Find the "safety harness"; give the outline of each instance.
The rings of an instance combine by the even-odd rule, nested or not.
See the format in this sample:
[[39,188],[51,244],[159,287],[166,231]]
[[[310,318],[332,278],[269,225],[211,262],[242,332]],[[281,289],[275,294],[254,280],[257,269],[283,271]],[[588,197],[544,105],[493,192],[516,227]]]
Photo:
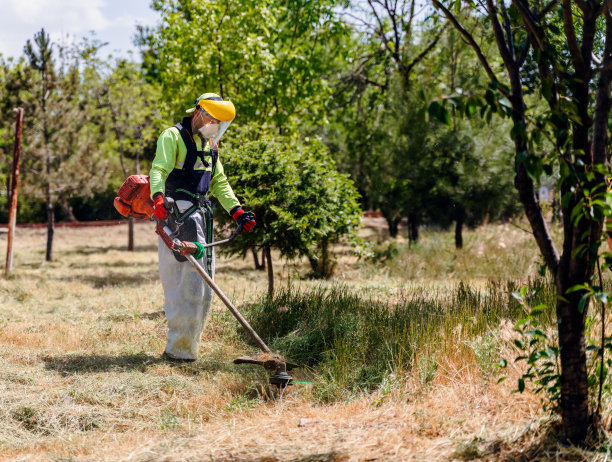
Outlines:
[[[182,123],[175,124],[188,151],[182,169],[175,169],[171,172],[166,181],[166,194],[175,199],[174,212],[177,223],[182,224],[191,214],[200,208],[204,218],[204,222],[206,241],[210,243],[213,239],[213,216],[209,193],[210,183],[214,175],[218,156],[218,149],[210,149],[211,159],[210,165],[204,158],[205,151],[198,151],[192,136],[186,127],[190,126],[191,118],[184,118]],[[206,252],[206,271],[211,275],[213,252],[211,247]],[[176,200],[187,200],[192,203],[191,207],[181,213],[176,205]],[[199,158],[205,167],[211,167],[211,171],[194,169],[196,162]],[[175,254],[178,261],[184,261],[185,258]],[[193,241],[197,240],[194,235]]]

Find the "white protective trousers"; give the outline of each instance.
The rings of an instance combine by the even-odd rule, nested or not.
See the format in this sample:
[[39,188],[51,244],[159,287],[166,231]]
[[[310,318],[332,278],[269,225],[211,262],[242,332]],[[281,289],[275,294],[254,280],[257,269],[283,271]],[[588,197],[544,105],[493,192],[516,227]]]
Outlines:
[[[177,261],[170,249],[158,237],[158,249],[159,269],[164,295],[164,309],[167,321],[168,331],[165,353],[172,358],[190,360],[197,360],[201,334],[210,311],[213,291],[188,261],[182,262]],[[197,240],[202,243],[206,243],[206,237],[202,212],[198,209],[189,216],[196,222]],[[181,213],[192,206],[191,202],[178,200],[176,204]],[[214,279],[215,263],[213,248],[208,248],[213,254],[210,277]],[[206,269],[206,255],[199,261]]]

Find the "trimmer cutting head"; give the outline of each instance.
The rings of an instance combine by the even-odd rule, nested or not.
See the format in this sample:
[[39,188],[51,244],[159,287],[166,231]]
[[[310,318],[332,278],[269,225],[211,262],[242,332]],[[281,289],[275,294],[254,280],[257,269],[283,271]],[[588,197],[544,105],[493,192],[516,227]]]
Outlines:
[[236,364],[253,364],[262,366],[266,369],[274,371],[275,373],[270,379],[270,383],[277,386],[278,388],[283,389],[291,384],[292,378],[286,371],[299,367],[295,364],[289,363],[283,359],[280,355],[272,353],[262,353],[264,352],[251,356],[244,356],[237,358],[233,361]]

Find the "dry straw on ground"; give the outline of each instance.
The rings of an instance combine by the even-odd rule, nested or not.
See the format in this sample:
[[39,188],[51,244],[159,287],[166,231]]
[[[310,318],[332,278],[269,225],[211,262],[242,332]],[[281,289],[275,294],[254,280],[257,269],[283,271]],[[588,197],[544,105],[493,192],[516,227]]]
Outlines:
[[[62,229],[56,233],[55,263],[44,263],[44,230],[24,229],[17,232],[14,276],[0,282],[0,460],[174,461],[183,460],[305,461],[382,460],[548,460],[604,460],[607,455],[560,447],[550,439],[550,426],[543,418],[537,397],[510,393],[521,370],[512,365],[508,380],[497,386],[498,375],[486,375],[459,328],[456,336],[457,348],[431,346],[415,363],[412,373],[405,377],[391,377],[375,393],[346,402],[325,405],[314,401],[311,384],[295,384],[280,397],[262,386],[267,373],[255,368],[232,365],[232,358],[255,352],[235,336],[237,326],[217,299],[203,335],[200,360],[193,364],[169,364],[161,358],[165,340],[162,291],[157,272],[156,238],[150,223],[136,226],[137,252],[125,252],[126,227]],[[276,260],[277,286],[291,282],[301,288],[337,283],[391,300],[408,291],[445,291],[462,279],[480,288],[490,279],[526,279],[538,265],[529,236],[512,226],[488,226],[467,234],[463,252],[453,250],[451,234],[425,235],[420,248],[401,254],[387,265],[358,262],[344,245],[337,248],[340,260],[335,282],[295,280],[309,270],[304,262],[282,264]],[[220,257],[217,266],[217,283],[240,308],[262,296],[267,288],[266,273],[252,270],[252,260]],[[375,239],[383,236],[381,222],[370,218],[362,235]],[[495,339],[512,336],[511,322],[495,327]]]

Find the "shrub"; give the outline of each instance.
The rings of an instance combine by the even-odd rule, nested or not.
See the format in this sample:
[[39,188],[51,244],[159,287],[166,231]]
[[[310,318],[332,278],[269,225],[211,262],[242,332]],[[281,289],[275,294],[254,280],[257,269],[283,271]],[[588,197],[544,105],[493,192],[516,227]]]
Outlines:
[[[265,138],[257,141],[247,141],[236,146],[230,146],[222,152],[222,162],[230,183],[244,207],[255,212],[257,225],[252,231],[224,247],[222,251],[241,255],[251,247],[263,247],[268,250],[273,247],[279,250],[282,257],[290,259],[306,255],[312,267],[313,275],[319,277],[330,277],[336,265],[331,257],[331,245],[345,235],[354,235],[361,213],[357,201],[358,195],[352,181],[345,175],[338,173],[333,159],[324,145],[318,141],[305,142],[301,140]],[[232,221],[226,214],[221,213],[216,216],[222,224]]]

